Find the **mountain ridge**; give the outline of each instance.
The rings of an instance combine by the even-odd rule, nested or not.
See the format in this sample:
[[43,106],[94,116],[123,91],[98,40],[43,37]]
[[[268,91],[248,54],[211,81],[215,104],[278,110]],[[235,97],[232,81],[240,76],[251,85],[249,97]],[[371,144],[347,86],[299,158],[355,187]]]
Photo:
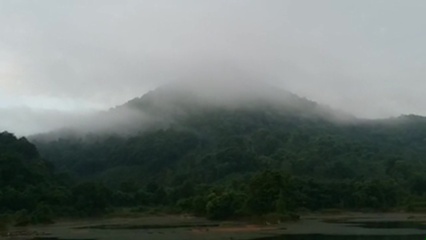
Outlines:
[[[130,110],[138,116],[142,110],[152,117],[146,122],[136,118],[129,122],[135,121],[146,128],[128,128],[129,133],[124,134],[114,131],[97,133],[93,131],[71,136],[61,135],[53,139],[32,138],[43,157],[52,161],[58,171],[68,173],[79,181],[100,183],[115,192],[109,202],[114,206],[167,206],[203,215],[215,213],[210,207],[231,206],[236,212],[224,210],[222,215],[213,217],[237,216],[242,212],[247,215],[256,215],[279,211],[293,211],[299,207],[315,210],[329,208],[357,209],[366,207],[377,209],[399,207],[424,201],[426,178],[422,176],[425,169],[426,117],[407,115],[381,120],[370,120],[351,118],[347,121],[338,121],[332,118],[334,112],[318,111],[318,104],[295,97],[293,102],[302,102],[298,107],[288,109],[279,101],[261,101],[257,98],[232,105],[221,105],[221,98],[212,104],[189,94],[186,90],[170,93],[169,88],[161,88],[116,108],[107,113],[126,113]],[[89,184],[89,199],[90,203],[93,184]]]
[[323,118],[335,122],[345,122],[356,121],[355,117],[342,111],[338,111],[284,90],[265,83],[240,81],[232,84],[233,89],[226,89],[227,83],[222,82],[210,84],[200,82],[187,82],[171,83],[157,88],[124,103],[88,117],[73,125],[46,133],[37,134],[29,138],[57,138],[67,135],[81,136],[87,134],[119,134],[130,135],[151,129],[165,129],[173,125],[179,124],[194,115],[198,115],[210,111],[218,111],[222,110],[229,111],[266,109],[288,115],[306,117]]
[[[118,131],[102,132],[98,134],[94,131],[70,138],[64,135],[53,139],[33,138],[46,157],[53,160],[60,169],[73,172],[88,177],[111,179],[111,175],[133,176],[144,181],[151,179],[166,179],[167,169],[174,169],[187,177],[192,175],[189,165],[197,166],[204,175],[199,177],[198,181],[213,182],[235,174],[245,174],[256,169],[281,168],[281,165],[293,165],[289,171],[299,174],[326,177],[334,164],[349,176],[362,176],[375,175],[374,171],[383,172],[376,167],[364,173],[355,173],[348,166],[357,162],[363,166],[384,159],[393,159],[392,155],[410,161],[417,159],[425,152],[418,141],[426,137],[426,118],[412,115],[382,120],[362,120],[350,116],[342,120],[336,120],[334,111],[313,102],[284,91],[272,96],[259,95],[267,99],[263,102],[253,95],[259,88],[241,91],[233,105],[221,101],[212,103],[209,96],[194,96],[197,92],[190,94],[193,89],[184,88],[179,89],[166,86],[134,99],[105,113],[110,114],[132,111],[139,117],[139,111],[145,113],[147,117],[142,122],[140,118],[133,119],[124,125],[130,133],[122,134]],[[344,161],[346,152],[360,151],[359,156],[352,156]],[[209,172],[217,167],[227,169],[220,174]],[[282,163],[281,160],[294,158],[293,162]],[[293,99],[289,102],[275,101],[279,99]],[[313,170],[309,170],[309,164],[316,164]],[[82,157],[77,162],[76,152]],[[140,125],[126,126],[135,122]],[[355,150],[357,146],[362,146],[361,150]],[[233,157],[226,157],[228,151]],[[169,179],[168,185],[175,180]],[[323,151],[330,152],[325,156]],[[203,161],[207,166],[202,166]]]

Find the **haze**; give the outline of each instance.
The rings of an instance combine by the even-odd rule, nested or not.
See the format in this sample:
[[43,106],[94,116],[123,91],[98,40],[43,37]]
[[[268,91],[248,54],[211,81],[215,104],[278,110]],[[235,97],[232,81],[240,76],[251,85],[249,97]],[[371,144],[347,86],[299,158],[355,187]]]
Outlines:
[[220,72],[222,66],[231,67],[258,81],[264,81],[315,101],[366,118],[388,117],[411,113],[426,115],[426,57],[424,44],[426,37],[424,29],[426,2],[419,0],[404,1],[396,0],[320,0],[269,1],[231,0],[108,1],[104,0],[74,1],[41,0],[37,1],[3,0],[0,5],[0,131],[7,130],[23,135],[46,131],[77,120],[81,115],[119,105],[167,82],[189,78],[196,72],[196,78],[214,81],[221,79],[220,73],[214,78],[199,73]]

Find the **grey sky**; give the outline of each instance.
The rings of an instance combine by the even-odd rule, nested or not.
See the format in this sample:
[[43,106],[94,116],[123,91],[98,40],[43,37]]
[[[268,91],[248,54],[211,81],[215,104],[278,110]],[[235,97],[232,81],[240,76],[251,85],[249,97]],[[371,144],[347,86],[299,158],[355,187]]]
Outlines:
[[[422,0],[295,0],[291,1],[275,0],[168,0],[137,1],[115,0],[43,0],[37,1],[1,0],[0,8],[0,131],[4,129],[24,134],[45,129],[46,120],[54,118],[54,112],[61,111],[59,121],[63,121],[65,115],[97,109],[105,109],[122,103],[168,81],[184,77],[195,68],[214,68],[217,62],[229,64],[302,96],[363,117],[384,117],[407,113],[426,114],[426,15],[426,2]],[[14,124],[17,113],[21,113],[23,109],[34,114],[27,114],[23,121],[30,121],[37,114],[29,128],[25,123]]]

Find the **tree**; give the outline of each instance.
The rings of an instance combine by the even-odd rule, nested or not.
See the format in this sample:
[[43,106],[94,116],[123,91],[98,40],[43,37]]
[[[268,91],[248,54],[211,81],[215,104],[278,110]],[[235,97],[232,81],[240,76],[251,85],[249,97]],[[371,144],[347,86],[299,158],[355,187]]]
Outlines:
[[208,197],[209,199],[206,206],[206,210],[207,216],[211,219],[222,220],[227,219],[235,215],[236,212],[241,209],[242,201],[235,192],[231,191],[227,191],[218,195],[214,193]]
[[279,199],[279,196],[282,191],[285,191],[283,178],[281,174],[277,172],[265,171],[256,175],[252,178],[249,184],[247,203],[248,210],[255,214],[262,214],[269,213],[275,211],[277,199]]
[[88,215],[98,215],[104,213],[107,209],[110,204],[111,194],[110,190],[106,188],[106,187],[99,183],[90,182],[86,182],[78,185],[72,189],[72,193],[74,198],[75,208],[83,214]]

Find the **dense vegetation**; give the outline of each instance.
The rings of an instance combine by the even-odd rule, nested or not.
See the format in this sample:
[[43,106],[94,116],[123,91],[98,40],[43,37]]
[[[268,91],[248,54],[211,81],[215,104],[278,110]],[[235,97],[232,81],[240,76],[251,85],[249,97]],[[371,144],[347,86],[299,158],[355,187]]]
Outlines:
[[[158,210],[190,213],[215,219],[262,217],[272,213],[279,217],[294,217],[293,213],[328,209],[384,211],[394,209],[419,210],[426,206],[426,177],[422,174],[426,169],[425,155],[426,119],[416,116],[404,116],[393,119],[364,121],[358,120],[339,122],[311,110],[316,107],[312,102],[304,102],[303,108],[283,108],[278,105],[261,103],[235,107],[206,106],[180,104],[179,114],[171,120],[172,114],[168,115],[167,124],[162,123],[148,131],[136,132],[130,135],[96,133],[52,138],[38,136],[33,139],[45,159],[51,160],[57,171],[40,157],[35,147],[23,138],[19,139],[8,133],[0,134],[1,184],[1,213],[19,215],[34,222],[50,219],[44,216],[86,216],[103,214],[114,209],[130,209],[136,212],[154,211]],[[130,102],[134,107],[154,109],[145,98]]]
[[14,135],[4,132],[0,134],[0,213],[3,219],[11,217],[15,219],[17,224],[27,224],[33,222],[50,222],[53,216],[53,211],[59,211],[66,203],[62,194],[64,189],[61,183],[63,179],[59,176],[54,176],[52,165],[40,158],[39,154],[35,146],[23,138],[17,139]]

